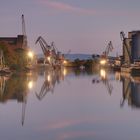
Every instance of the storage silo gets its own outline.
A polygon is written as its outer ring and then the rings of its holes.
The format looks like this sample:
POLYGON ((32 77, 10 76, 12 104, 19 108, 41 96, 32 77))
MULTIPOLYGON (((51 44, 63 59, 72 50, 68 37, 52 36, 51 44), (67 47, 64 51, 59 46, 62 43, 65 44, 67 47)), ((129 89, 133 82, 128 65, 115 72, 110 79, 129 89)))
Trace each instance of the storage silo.
POLYGON ((132 45, 131 52, 132 59, 132 63, 136 60, 140 60, 140 31, 137 31, 136 33, 132 35, 132 43, 131 41, 132 45))

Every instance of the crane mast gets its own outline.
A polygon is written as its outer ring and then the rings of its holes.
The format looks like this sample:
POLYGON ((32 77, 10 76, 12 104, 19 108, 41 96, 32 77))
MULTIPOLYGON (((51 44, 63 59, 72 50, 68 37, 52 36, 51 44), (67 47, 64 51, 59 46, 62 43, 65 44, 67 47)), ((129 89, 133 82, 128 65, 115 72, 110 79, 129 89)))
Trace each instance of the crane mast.
POLYGON ((27 44, 27 40, 26 29, 24 16, 23 14, 21 18, 22 20, 22 31, 23 39, 23 43, 22 48, 26 48, 28 45, 27 44))

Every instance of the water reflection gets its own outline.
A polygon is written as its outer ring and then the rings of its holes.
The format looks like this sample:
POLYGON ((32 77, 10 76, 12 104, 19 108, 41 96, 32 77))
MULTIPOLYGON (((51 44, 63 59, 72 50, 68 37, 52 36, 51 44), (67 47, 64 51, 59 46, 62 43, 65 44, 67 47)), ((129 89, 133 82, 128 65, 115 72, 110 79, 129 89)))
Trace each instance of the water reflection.
POLYGON ((107 69, 100 69, 98 78, 95 79, 95 77, 92 81, 93 85, 94 83, 98 83, 102 82, 106 87, 108 91, 108 92, 111 96, 113 89, 113 87, 111 83, 109 82, 112 80, 116 80, 111 78, 113 77, 110 78, 109 75, 110 75, 112 71, 111 71, 107 69))
POLYGON ((128 99, 128 105, 130 105, 130 106, 139 108, 140 106, 140 77, 133 77, 129 74, 122 74, 123 90, 122 88, 123 92, 123 99, 121 101, 120 106, 123 107, 126 99, 127 101, 128 99))
POLYGON ((22 103, 22 126, 24 123, 25 116, 25 112, 27 101, 27 97, 29 92, 33 87, 33 82, 36 81, 37 78, 35 74, 34 75, 31 73, 27 73, 25 74, 18 74, 14 75, 7 77, 9 76, 0 76, 0 103, 5 103, 9 101, 10 100, 15 100, 13 101, 17 100, 17 102, 22 103))
POLYGON ((35 92, 36 96, 39 100, 42 100, 48 92, 54 93, 52 92, 54 92, 54 88, 57 82, 58 85, 60 82, 60 81, 64 80, 64 75, 65 77, 67 73, 66 69, 54 69, 56 70, 48 69, 44 69, 44 81, 42 85, 39 93, 37 92, 35 92))
POLYGON ((36 91, 35 93, 36 97, 40 100, 42 100, 48 92, 49 92, 53 93, 54 91, 55 85, 60 83, 60 82, 64 80, 65 76, 69 75, 73 75, 74 74, 75 76, 86 75, 91 75, 92 73, 92 71, 90 70, 83 70, 75 68, 64 68, 66 67, 59 69, 55 69, 47 68, 39 70, 39 74, 43 76, 44 76, 44 81, 41 87, 39 92, 36 91))
POLYGON ((113 91, 113 81, 118 80, 122 82, 122 98, 120 104, 121 107, 123 107, 125 103, 125 101, 128 101, 128 105, 132 106, 133 107, 140 107, 140 77, 133 77, 130 75, 123 74, 119 72, 114 73, 114 72, 108 69, 93 70, 84 70, 73 68, 66 68, 51 70, 53 69, 51 69, 42 68, 37 71, 24 74, 13 75, 9 77, 0 76, 0 101, 1 103, 5 103, 11 100, 17 101, 17 102, 22 104, 22 115, 21 122, 23 126, 25 119, 26 108, 27 106, 28 94, 34 89, 35 89, 33 93, 37 99, 41 101, 47 94, 48 93, 54 93, 56 85, 59 85, 62 81, 69 80, 69 79, 65 77, 79 77, 87 76, 94 77, 91 82, 94 84, 100 84, 102 83, 106 88, 109 95, 112 95, 113 91), (40 77, 42 77, 43 81, 44 82, 38 83, 37 88, 34 87, 34 86, 40 77))
POLYGON ((106 69, 96 70, 83 70, 74 68, 49 70, 45 68, 41 68, 35 72, 17 75, 13 75, 12 77, 0 77, 0 100, 1 104, 6 103, 1 106, 1 126, 0 124, 1 133, 5 134, 2 139, 28 139, 32 140, 36 137, 41 140, 48 139, 60 140, 73 139, 96 139, 121 139, 122 136, 125 139, 132 139, 130 131, 131 132, 135 130, 136 133, 135 135, 140 134, 136 130, 138 130, 139 115, 135 114, 140 112, 139 110, 131 112, 131 109, 124 108, 125 110, 120 109, 120 99, 122 108, 128 101, 128 105, 139 107, 139 99, 140 81, 140 77, 133 77, 129 75, 124 75, 118 72, 115 73, 110 70, 106 69), (17 119, 22 121, 19 126, 17 119), (24 128, 20 125, 24 123, 24 128), (17 113, 20 115, 17 118, 17 113), (19 114, 19 110, 22 111, 19 114), (8 102, 12 100, 13 102, 8 102), (128 132, 125 130, 130 130, 128 132), (22 105, 22 108, 19 106, 22 105))
POLYGON ((134 77, 128 73, 124 73, 118 72, 113 73, 113 72, 107 69, 100 69, 98 73, 98 77, 94 78, 93 77, 92 83, 94 84, 98 84, 103 83, 106 87, 109 94, 110 95, 112 94, 113 90, 113 86, 112 82, 116 80, 121 82, 122 84, 122 98, 120 102, 120 106, 123 107, 125 103, 126 99, 128 101, 128 105, 132 107, 140 108, 140 77, 136 77, 136 76, 134 77), (111 76, 112 75, 114 76, 111 76))
POLYGON ((60 69, 57 69, 53 70, 48 68, 39 68, 38 71, 30 72, 29 73, 15 74, 11 76, 7 77, 3 76, 0 76, 0 103, 6 103, 11 100, 17 101, 17 102, 22 104, 22 115, 21 122, 23 126, 25 120, 25 116, 28 97, 28 95, 34 87, 34 85, 37 81, 39 76, 42 76, 44 80, 43 80, 44 82, 43 83, 39 83, 38 86, 42 85, 41 86, 40 91, 36 91, 35 94, 37 98, 37 99, 42 100, 46 95, 49 92, 53 93, 54 91, 55 85, 60 83, 60 82, 64 80, 64 77, 71 73, 72 71, 73 70, 64 68, 60 69))
POLYGON ((26 74, 22 75, 14 75, 10 77, 8 77, 0 76, 0 102, 3 103, 7 102, 9 100, 17 100, 19 102, 23 102, 25 97, 26 96, 27 96, 29 91, 33 86, 34 76, 33 76, 30 74, 26 74))

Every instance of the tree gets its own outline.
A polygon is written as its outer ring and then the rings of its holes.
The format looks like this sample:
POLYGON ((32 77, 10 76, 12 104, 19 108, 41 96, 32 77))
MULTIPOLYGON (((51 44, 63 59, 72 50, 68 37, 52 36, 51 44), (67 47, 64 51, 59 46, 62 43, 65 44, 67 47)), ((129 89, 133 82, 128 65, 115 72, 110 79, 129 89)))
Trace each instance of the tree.
POLYGON ((12 46, 4 42, 1 42, 0 45, 0 49, 3 51, 5 64, 6 65, 13 69, 13 68, 18 70, 18 69, 20 70, 26 67, 27 64, 26 51, 20 48, 14 49, 13 50, 12 46))

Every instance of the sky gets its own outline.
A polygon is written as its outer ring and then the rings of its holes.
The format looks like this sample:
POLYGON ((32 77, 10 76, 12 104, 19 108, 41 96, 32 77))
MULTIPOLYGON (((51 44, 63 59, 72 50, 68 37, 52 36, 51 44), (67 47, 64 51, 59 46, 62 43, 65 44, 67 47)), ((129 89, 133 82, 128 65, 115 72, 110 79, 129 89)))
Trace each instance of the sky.
POLYGON ((0 0, 0 37, 12 37, 22 34, 22 28, 21 15, 24 14, 26 27, 26 32, 28 40, 28 46, 36 53, 41 53, 42 51, 39 45, 35 45, 35 42, 38 36, 42 36, 46 41, 49 45, 54 40, 55 45, 59 51, 66 54, 69 50, 73 53, 99 54, 103 54, 102 53, 106 48, 109 41, 113 41, 112 42, 114 48, 110 55, 122 54, 122 43, 120 37, 120 31, 124 31, 127 37, 128 32, 134 30, 140 30, 140 17, 139 19, 140 7, 139 9, 140 1, 138 0, 0 0))

